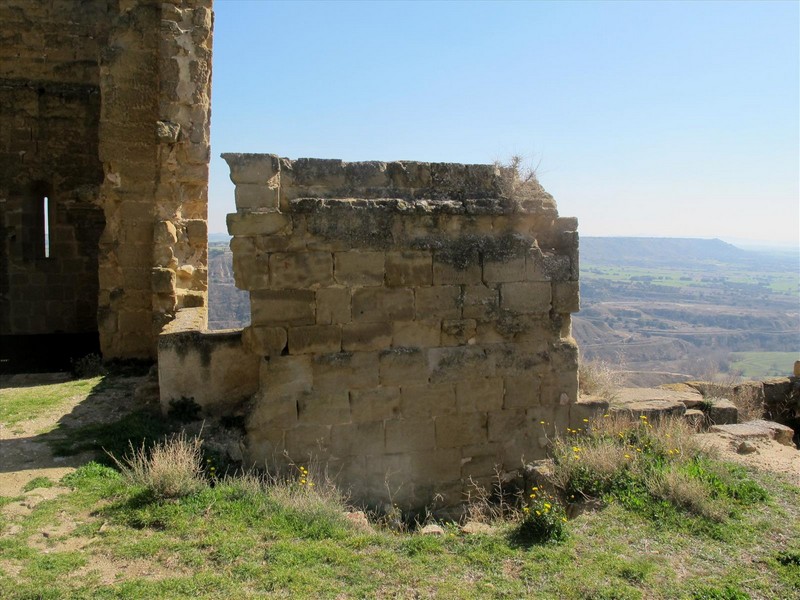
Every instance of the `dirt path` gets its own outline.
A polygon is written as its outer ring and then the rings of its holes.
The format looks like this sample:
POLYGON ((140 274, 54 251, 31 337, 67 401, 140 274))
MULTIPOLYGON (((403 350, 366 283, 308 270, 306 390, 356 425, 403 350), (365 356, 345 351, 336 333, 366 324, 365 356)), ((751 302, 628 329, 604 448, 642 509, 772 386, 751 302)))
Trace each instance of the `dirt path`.
MULTIPOLYGON (((36 477, 45 477, 57 483, 63 476, 89 461, 93 455, 88 453, 65 457, 54 456, 50 444, 54 440, 63 438, 65 429, 74 428, 93 423, 113 422, 135 409, 141 403, 134 400, 134 391, 147 377, 136 377, 114 378, 87 393, 68 398, 57 407, 28 420, 9 425, 0 422, 0 496, 14 497, 21 495, 25 485, 36 477)), ((68 379, 64 374, 42 374, 38 375, 15 376, 14 380, 3 382, 4 386, 51 384, 61 375, 61 382, 68 379)), ((34 490, 35 495, 41 495, 42 490, 34 490)))
POLYGON ((751 447, 746 454, 737 451, 744 439, 725 433, 704 433, 697 436, 718 452, 721 459, 737 463, 760 470, 768 471, 785 475, 795 486, 800 486, 800 451, 794 447, 783 445, 770 438, 750 438, 746 440, 751 447))

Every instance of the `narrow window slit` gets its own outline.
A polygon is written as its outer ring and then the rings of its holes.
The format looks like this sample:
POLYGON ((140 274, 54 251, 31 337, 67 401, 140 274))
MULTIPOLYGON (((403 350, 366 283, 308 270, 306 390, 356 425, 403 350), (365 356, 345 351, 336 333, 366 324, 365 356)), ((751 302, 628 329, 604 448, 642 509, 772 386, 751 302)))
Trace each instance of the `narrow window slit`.
POLYGON ((43 240, 44 242, 44 257, 49 259, 50 255, 50 206, 49 197, 45 196, 43 200, 44 232, 43 240))

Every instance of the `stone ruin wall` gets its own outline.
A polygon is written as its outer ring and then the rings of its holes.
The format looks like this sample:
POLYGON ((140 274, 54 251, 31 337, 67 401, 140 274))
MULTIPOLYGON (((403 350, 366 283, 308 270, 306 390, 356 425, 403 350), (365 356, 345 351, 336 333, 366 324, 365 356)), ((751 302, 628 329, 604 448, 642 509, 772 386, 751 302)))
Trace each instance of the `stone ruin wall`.
POLYGON ((251 291, 251 325, 243 331, 244 346, 260 357, 260 385, 246 421, 249 461, 279 467, 288 459, 302 463, 314 456, 355 498, 373 504, 391 501, 406 506, 428 506, 439 493, 447 506, 461 501, 470 479, 488 486, 498 465, 507 470, 518 470, 522 460, 542 457, 550 435, 586 415, 572 409, 577 397, 577 347, 570 332, 570 314, 579 309, 577 220, 558 217, 554 201, 536 182, 516 182, 511 171, 492 166, 402 162, 345 163, 337 160, 298 159, 294 161, 272 155, 226 154, 236 192, 237 212, 228 218, 237 287, 251 291))
POLYGON ((3 238, 0 242, 0 335, 16 344, 31 336, 54 333, 95 335, 105 358, 154 358, 157 334, 181 307, 206 307, 207 211, 212 23, 211 0, 111 0, 40 2, 9 0, 0 5, 0 156, 0 203, 3 238), (44 196, 50 200, 50 257, 44 252, 44 196))
POLYGON ((11 0, 0 3, 0 218, 3 236, 0 242, 0 334, 40 334, 57 330, 74 333, 97 330, 97 244, 103 229, 103 216, 99 201, 99 188, 104 176, 98 153, 100 98, 97 58, 110 30, 104 2, 74 4, 11 0), (50 199, 50 258, 45 257, 44 224, 44 197, 50 199))

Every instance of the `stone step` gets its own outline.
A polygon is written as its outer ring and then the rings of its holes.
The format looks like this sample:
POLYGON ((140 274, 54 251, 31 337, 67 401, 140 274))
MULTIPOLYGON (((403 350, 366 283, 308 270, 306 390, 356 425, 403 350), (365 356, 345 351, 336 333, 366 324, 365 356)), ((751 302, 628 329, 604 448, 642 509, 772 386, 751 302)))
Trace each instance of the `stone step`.
POLYGON ((666 416, 684 417, 696 427, 704 428, 710 425, 724 425, 738 422, 738 408, 727 399, 707 399, 694 389, 685 386, 678 388, 621 388, 610 402, 609 412, 627 414, 634 418, 645 416, 651 421, 666 416))
POLYGON ((709 432, 726 433, 738 438, 744 439, 753 438, 772 439, 786 446, 794 446, 792 439, 795 431, 791 428, 777 423, 764 420, 757 420, 744 423, 717 425, 710 427, 709 432))

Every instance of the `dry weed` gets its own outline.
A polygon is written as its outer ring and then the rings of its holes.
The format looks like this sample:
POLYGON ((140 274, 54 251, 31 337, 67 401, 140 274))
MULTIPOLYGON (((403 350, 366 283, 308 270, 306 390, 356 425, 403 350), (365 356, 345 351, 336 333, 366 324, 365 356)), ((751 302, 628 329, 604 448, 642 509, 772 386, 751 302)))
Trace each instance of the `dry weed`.
POLYGON ((111 456, 126 479, 133 485, 145 487, 156 499, 168 499, 184 497, 200 490, 207 485, 203 475, 201 456, 201 441, 198 437, 188 438, 182 433, 157 444, 149 451, 143 444, 140 448, 130 447, 130 454, 121 460, 111 456))
POLYGON ((623 374, 608 363, 603 361, 582 361, 579 365, 579 390, 581 394, 598 396, 608 400, 613 400, 616 396, 623 383, 623 374))
POLYGON ((646 482, 648 489, 655 497, 663 499, 696 515, 705 517, 711 520, 719 522, 723 521, 726 516, 725 510, 711 499, 706 485, 701 481, 675 469, 669 469, 646 478, 646 482))

